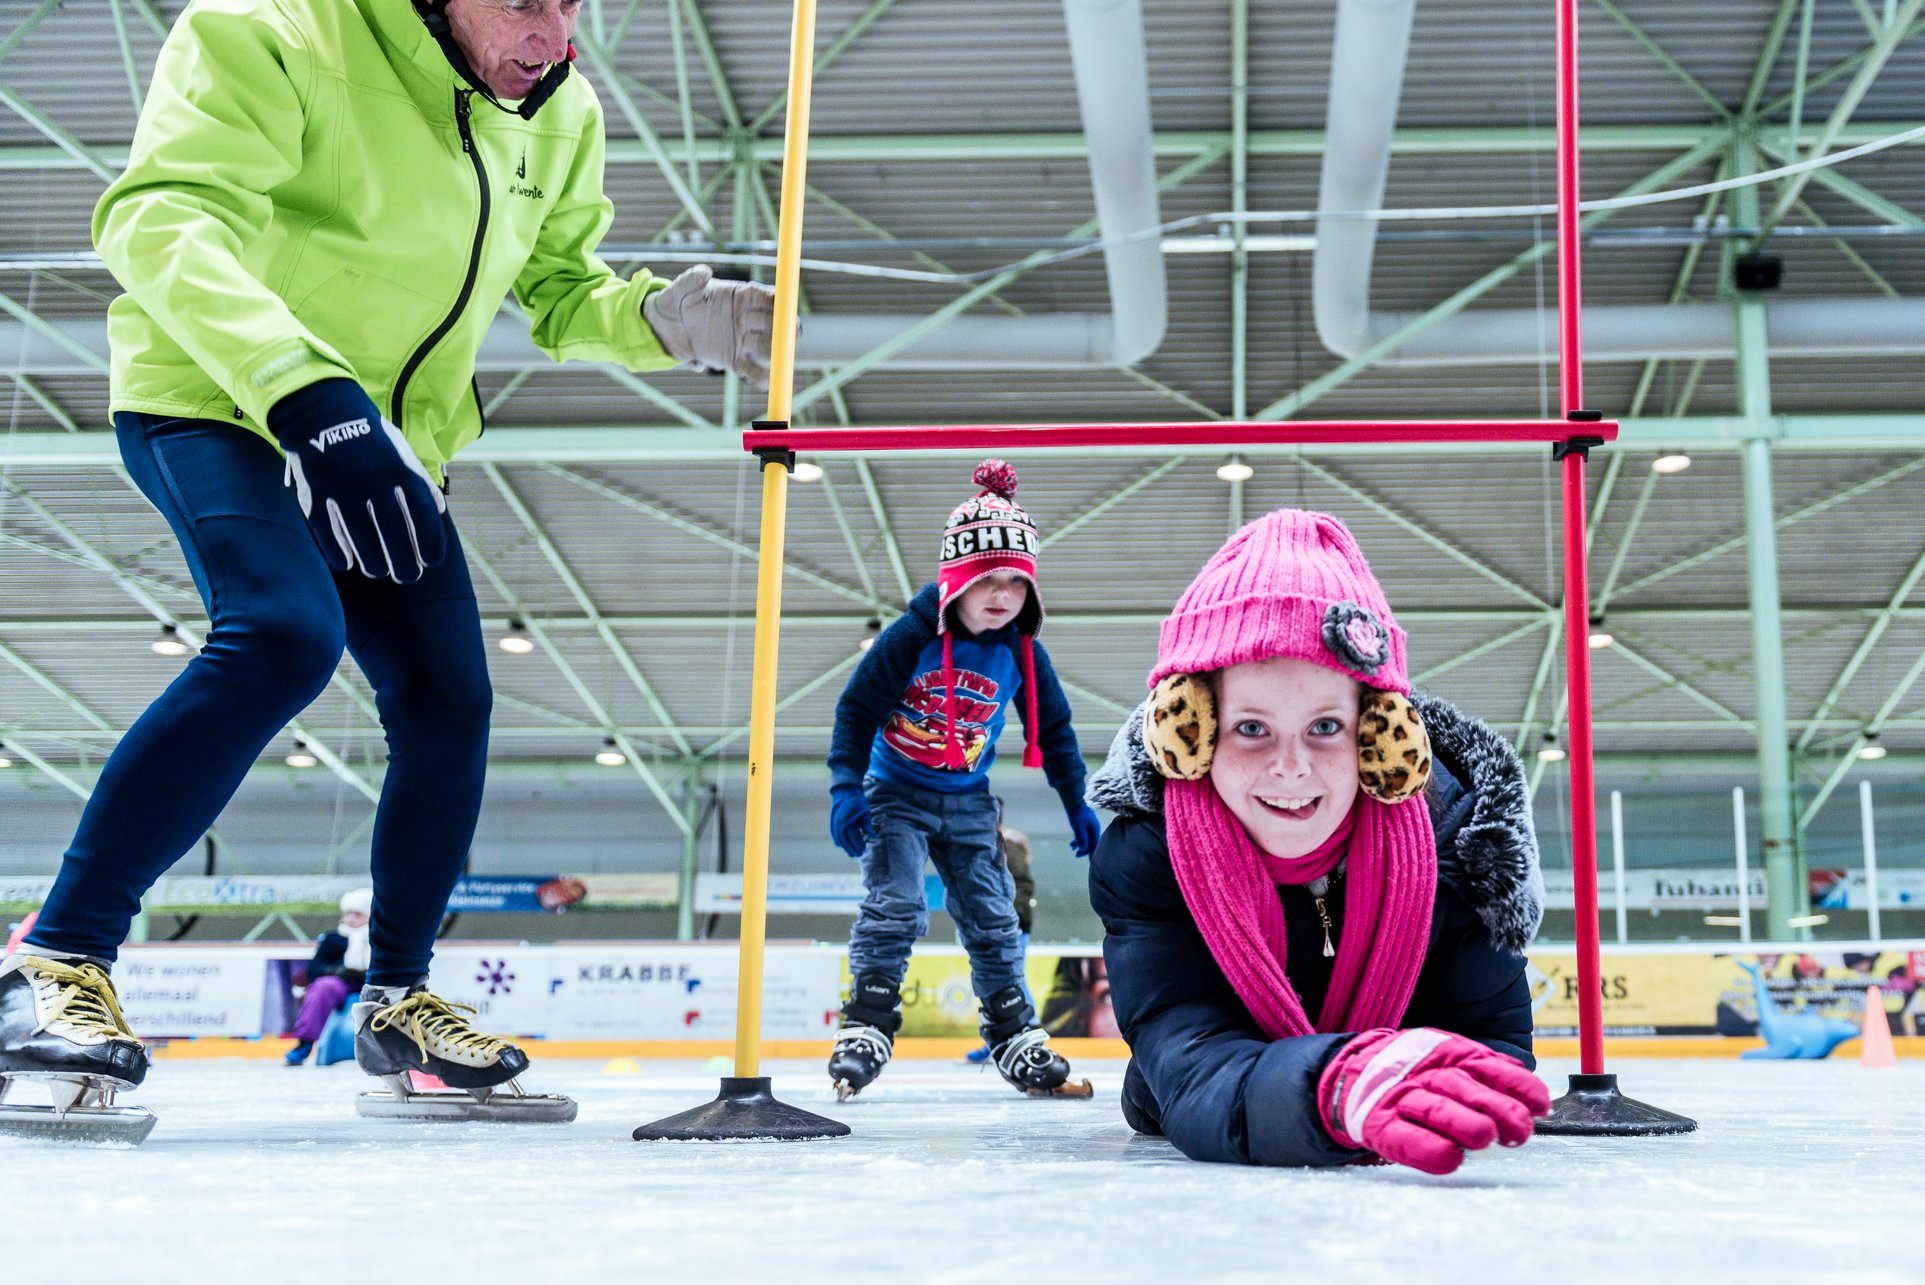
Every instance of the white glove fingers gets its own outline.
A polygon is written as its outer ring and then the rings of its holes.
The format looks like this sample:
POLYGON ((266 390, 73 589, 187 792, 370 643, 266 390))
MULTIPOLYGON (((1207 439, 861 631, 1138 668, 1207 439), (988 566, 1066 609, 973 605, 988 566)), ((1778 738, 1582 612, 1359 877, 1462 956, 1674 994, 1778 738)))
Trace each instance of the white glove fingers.
POLYGON ((313 509, 313 494, 298 455, 290 452, 286 455, 286 471, 284 475, 284 485, 292 485, 296 491, 297 501, 304 517, 311 517, 313 509))
MULTIPOLYGON (((370 499, 363 503, 372 529, 372 547, 377 548, 381 556, 381 566, 363 570, 372 578, 388 578, 398 584, 410 582, 402 579, 379 519, 374 501, 370 499)), ((409 581, 419 577, 410 576, 409 581)))
POLYGON ((421 579, 430 563, 424 558, 414 517, 403 487, 397 485, 393 490, 396 505, 406 532, 408 547, 414 561, 415 573, 410 579, 421 579))
POLYGON ((330 530, 336 545, 339 561, 331 557, 327 559, 335 569, 345 571, 355 570, 362 564, 344 514, 338 502, 331 498, 326 501, 326 509, 330 530))

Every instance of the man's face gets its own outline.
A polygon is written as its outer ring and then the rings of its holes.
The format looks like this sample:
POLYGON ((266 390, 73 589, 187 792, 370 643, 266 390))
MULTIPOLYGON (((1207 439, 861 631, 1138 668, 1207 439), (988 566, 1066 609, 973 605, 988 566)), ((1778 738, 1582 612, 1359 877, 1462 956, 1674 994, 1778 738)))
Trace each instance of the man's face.
POLYGON ((550 65, 564 61, 579 17, 580 0, 447 0, 446 13, 454 39, 473 69, 496 97, 511 101, 523 99, 532 91, 550 65))

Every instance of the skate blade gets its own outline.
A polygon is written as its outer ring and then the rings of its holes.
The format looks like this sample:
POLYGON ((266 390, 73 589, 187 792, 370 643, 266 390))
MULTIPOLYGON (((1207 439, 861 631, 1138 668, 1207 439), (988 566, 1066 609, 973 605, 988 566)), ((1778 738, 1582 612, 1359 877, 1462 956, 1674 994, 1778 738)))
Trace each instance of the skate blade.
POLYGON ((53 1108, 0 1104, 0 1135, 60 1143, 140 1145, 156 1126, 157 1118, 146 1109, 130 1107, 76 1107, 62 1112, 53 1108))
POLYGON ((368 1118, 442 1122, 533 1123, 565 1123, 575 1121, 579 1103, 565 1095, 524 1095, 493 1093, 483 1100, 463 1091, 420 1092, 398 1095, 390 1091, 371 1091, 360 1094, 355 1101, 358 1115, 368 1118))
POLYGON ((845 1080, 836 1080, 833 1085, 839 1102, 845 1102, 855 1097, 860 1090, 845 1080))
POLYGON ((1067 1082, 1052 1089, 1025 1088, 1024 1093, 1029 1097, 1043 1098, 1089 1099, 1093 1097, 1093 1084, 1085 1078, 1078 1082, 1067 1082))

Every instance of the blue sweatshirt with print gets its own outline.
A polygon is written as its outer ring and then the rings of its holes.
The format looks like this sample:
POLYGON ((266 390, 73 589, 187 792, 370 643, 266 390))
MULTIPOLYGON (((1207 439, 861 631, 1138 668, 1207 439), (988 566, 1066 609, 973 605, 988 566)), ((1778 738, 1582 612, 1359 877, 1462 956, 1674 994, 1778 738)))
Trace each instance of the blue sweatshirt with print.
MULTIPOLYGON (((938 587, 930 583, 918 593, 905 613, 880 634, 850 679, 838 703, 828 759, 832 787, 861 784, 864 776, 946 794, 985 790, 1009 706, 1014 703, 1021 718, 1027 713, 1022 692, 1021 637, 1014 623, 979 635, 956 628, 952 642, 958 726, 967 766, 959 770, 942 766, 947 727, 941 636, 938 629, 938 587)), ((1045 777, 1062 798, 1081 802, 1085 773, 1069 705, 1041 643, 1033 644, 1038 724, 1035 738, 1043 756, 1045 777)))

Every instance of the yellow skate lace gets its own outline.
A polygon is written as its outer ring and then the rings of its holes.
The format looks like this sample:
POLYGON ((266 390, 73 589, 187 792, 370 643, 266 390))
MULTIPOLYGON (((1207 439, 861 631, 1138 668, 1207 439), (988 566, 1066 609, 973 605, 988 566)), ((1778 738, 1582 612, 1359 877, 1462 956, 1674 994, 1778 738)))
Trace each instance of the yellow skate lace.
POLYGON ((448 1001, 422 990, 374 1014, 369 1027, 376 1032, 392 1027, 399 1029, 416 1043, 424 1058, 429 1056, 428 1042, 436 1041, 449 1055, 485 1057, 511 1047, 511 1041, 475 1031, 465 1017, 478 1011, 473 1007, 448 1001))
POLYGON ((40 1030, 45 1030, 60 1021, 87 1034, 140 1044, 128 1027, 108 974, 94 963, 71 965, 55 960, 35 957, 23 965, 39 978, 52 982, 60 989, 40 1030))

